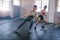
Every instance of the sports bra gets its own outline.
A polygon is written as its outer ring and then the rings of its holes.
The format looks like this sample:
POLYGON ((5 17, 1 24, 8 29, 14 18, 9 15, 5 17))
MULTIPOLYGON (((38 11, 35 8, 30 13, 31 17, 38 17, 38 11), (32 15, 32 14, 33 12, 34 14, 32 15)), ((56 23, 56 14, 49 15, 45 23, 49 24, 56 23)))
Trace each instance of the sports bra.
POLYGON ((31 12, 31 16, 32 14, 34 17, 35 13, 36 12, 31 12))
POLYGON ((46 10, 41 10, 41 12, 44 16, 46 14, 45 11, 46 10))

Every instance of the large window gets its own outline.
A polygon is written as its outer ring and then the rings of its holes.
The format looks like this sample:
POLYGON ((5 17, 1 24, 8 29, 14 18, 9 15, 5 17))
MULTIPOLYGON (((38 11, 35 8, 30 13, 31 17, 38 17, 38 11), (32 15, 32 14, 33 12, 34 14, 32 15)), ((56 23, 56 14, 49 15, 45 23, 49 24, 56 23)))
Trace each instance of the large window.
POLYGON ((60 0, 58 0, 57 3, 58 4, 57 7, 57 12, 60 12, 60 0))
POLYGON ((48 13, 48 8, 49 0, 36 0, 35 3, 36 6, 37 4, 37 11, 40 12, 43 8, 46 4, 47 6, 47 10, 46 10, 48 13))
POLYGON ((13 0, 13 5, 20 6, 20 0, 13 0))
POLYGON ((9 11, 9 0, 0 0, 0 11, 9 11))

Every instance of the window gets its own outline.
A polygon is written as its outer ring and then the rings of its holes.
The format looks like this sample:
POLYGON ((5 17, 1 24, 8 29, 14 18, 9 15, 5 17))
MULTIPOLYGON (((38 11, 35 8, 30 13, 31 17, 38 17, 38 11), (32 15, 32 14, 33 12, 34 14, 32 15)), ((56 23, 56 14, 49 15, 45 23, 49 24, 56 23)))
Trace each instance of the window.
POLYGON ((35 5, 37 5, 37 11, 39 12, 41 8, 41 1, 39 0, 35 2, 35 5))
POLYGON ((46 4, 47 6, 47 10, 46 10, 48 13, 48 8, 49 0, 36 0, 35 3, 36 6, 37 4, 37 11, 40 12, 43 8, 46 4))
POLYGON ((9 0, 0 0, 0 11, 9 11, 9 0))
POLYGON ((20 0, 13 0, 13 5, 20 6, 20 0))
POLYGON ((57 12, 60 12, 60 0, 58 0, 57 5, 58 3, 57 8, 57 12))

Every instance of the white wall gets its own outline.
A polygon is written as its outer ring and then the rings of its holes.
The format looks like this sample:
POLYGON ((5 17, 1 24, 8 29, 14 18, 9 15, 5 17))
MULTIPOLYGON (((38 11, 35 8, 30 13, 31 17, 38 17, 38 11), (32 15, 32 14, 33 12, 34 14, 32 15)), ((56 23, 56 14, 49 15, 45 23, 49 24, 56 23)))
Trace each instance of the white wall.
POLYGON ((49 22, 54 23, 54 16, 56 8, 55 9, 56 5, 55 7, 56 0, 49 0, 49 9, 48 14, 49 12, 49 22))
POLYGON ((9 11, 5 12, 6 11, 0 11, 0 17, 5 17, 10 16, 10 12, 9 11))
POLYGON ((48 19, 49 17, 49 22, 58 23, 60 23, 60 12, 57 12, 57 6, 58 0, 50 0, 51 2, 50 6, 52 7, 49 7, 49 16, 48 19))
POLYGON ((55 16, 54 21, 56 23, 60 23, 60 12, 56 12, 54 16, 55 16))
POLYGON ((56 0, 56 5, 55 3, 56 8, 55 12, 56 11, 54 15, 54 23, 60 23, 60 12, 57 12, 57 10, 58 0, 56 0))
POLYGON ((28 15, 30 10, 31 10, 34 4, 34 0, 20 0, 21 4, 20 2, 20 17, 23 17, 24 15, 28 15))

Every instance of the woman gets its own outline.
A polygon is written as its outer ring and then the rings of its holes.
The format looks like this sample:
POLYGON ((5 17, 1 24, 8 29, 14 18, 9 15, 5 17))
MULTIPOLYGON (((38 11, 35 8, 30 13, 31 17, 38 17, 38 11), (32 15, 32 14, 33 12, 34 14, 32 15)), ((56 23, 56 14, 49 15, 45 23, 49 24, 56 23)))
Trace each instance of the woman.
POLYGON ((17 29, 16 31, 21 27, 27 22, 28 22, 32 23, 30 24, 30 28, 28 29, 31 29, 33 24, 32 18, 33 19, 35 17, 37 12, 36 13, 37 7, 35 4, 33 7, 33 10, 30 11, 30 14, 24 21, 17 29))
POLYGON ((41 10, 41 14, 39 14, 38 18, 35 28, 36 31, 36 26, 38 25, 40 21, 44 21, 44 24, 43 26, 42 24, 42 29, 44 29, 44 26, 45 25, 47 21, 46 20, 46 10, 47 6, 45 5, 43 10, 41 10))

